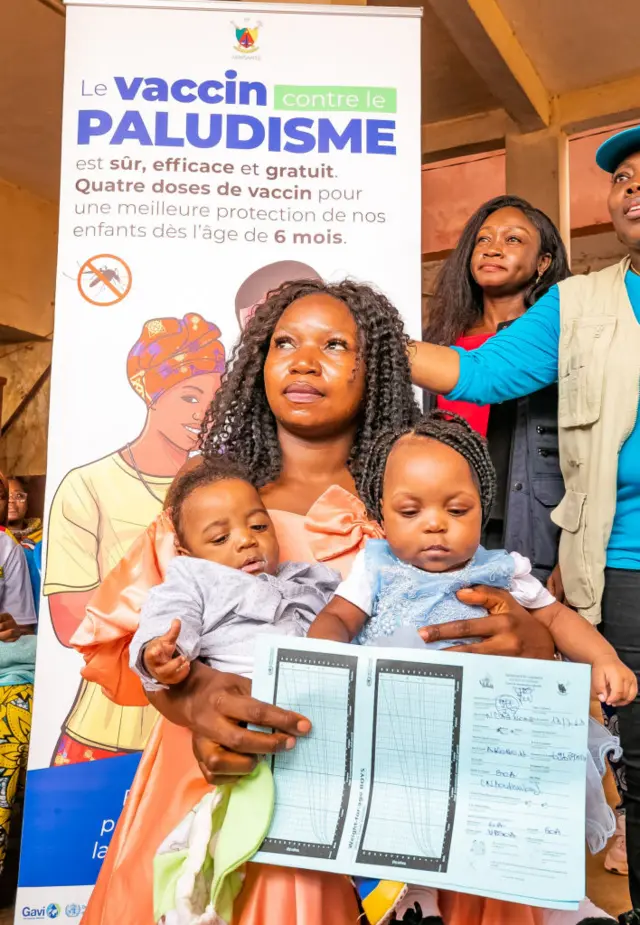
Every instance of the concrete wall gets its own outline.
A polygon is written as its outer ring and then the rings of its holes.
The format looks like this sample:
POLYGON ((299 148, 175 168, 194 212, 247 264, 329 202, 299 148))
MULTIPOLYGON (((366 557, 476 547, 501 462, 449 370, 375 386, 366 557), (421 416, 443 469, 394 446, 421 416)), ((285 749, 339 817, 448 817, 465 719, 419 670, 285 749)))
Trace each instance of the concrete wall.
MULTIPOLYGON (((435 256, 454 247, 461 231, 470 215, 485 201, 506 192, 506 156, 503 150, 466 158, 424 165, 422 171, 422 192, 423 206, 422 229, 422 254, 435 256)), ((571 139, 569 146, 570 174, 571 226, 572 230, 596 227, 610 222, 607 206, 607 197, 610 186, 610 177, 595 165, 595 150, 608 135, 612 134, 611 129, 597 133, 571 139)))
POLYGON ((470 158, 422 166, 422 253, 433 255, 452 249, 469 217, 484 202, 505 192, 506 184, 506 172, 505 155, 503 151, 480 155, 470 158))
MULTIPOLYGON (((6 325, 40 336, 48 336, 52 333, 57 239, 57 206, 21 189, 0 180, 0 325, 6 325)), ((48 382, 0 442, 0 470, 10 474, 39 475, 45 473, 48 409, 48 382)), ((0 343, 0 376, 7 379, 3 399, 2 418, 5 423, 50 362, 51 346, 48 342, 0 343)))
POLYGON ((57 236, 57 206, 0 180, 0 323, 14 326, 37 335, 46 336, 52 332, 57 236))

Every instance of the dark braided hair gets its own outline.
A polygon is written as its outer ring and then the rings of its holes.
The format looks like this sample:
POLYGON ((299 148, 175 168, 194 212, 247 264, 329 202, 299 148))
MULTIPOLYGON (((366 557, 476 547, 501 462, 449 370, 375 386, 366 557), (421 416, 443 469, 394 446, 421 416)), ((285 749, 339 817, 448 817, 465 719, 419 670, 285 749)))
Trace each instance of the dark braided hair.
POLYGON ((269 407, 265 392, 263 369, 273 333, 283 313, 293 302, 311 295, 327 295, 342 302, 354 317, 359 333, 359 362, 364 363, 366 371, 364 396, 348 465, 360 493, 364 457, 368 455, 371 446, 381 432, 393 426, 410 428, 419 417, 420 413, 412 391, 407 353, 408 339, 399 313, 386 297, 369 286, 348 280, 332 284, 314 279, 288 282, 268 294, 264 303, 258 307, 235 347, 220 387, 206 413, 201 432, 201 447, 205 458, 212 459, 223 453, 251 473, 258 488, 276 480, 280 474, 282 460, 275 419, 269 407))
POLYGON ((537 229, 540 239, 540 254, 550 254, 551 262, 546 271, 538 278, 536 273, 528 283, 523 295, 525 308, 529 308, 554 285, 571 275, 565 246, 555 225, 547 215, 519 197, 504 195, 488 200, 473 214, 466 224, 455 248, 443 264, 436 282, 434 295, 428 309, 428 316, 424 336, 425 341, 448 346, 454 343, 483 316, 483 291, 473 278, 471 271, 471 260, 479 232, 489 217, 499 209, 514 208, 522 212, 537 229))
POLYGON ((362 497, 371 517, 381 523, 382 517, 381 504, 383 492, 384 475, 389 455, 397 441, 404 436, 411 435, 426 437, 444 444, 461 454, 470 466, 478 485, 484 525, 489 518, 496 490, 496 473, 489 454, 487 442, 480 434, 473 430, 465 419, 448 411, 437 409, 424 416, 418 423, 411 427, 399 427, 381 434, 371 446, 367 457, 363 476, 362 497))
POLYGON ((212 460, 205 460, 176 478, 170 487, 165 505, 165 509, 169 510, 173 528, 181 545, 185 545, 182 518, 182 509, 185 502, 192 493, 199 488, 214 482, 232 479, 253 483, 243 468, 224 456, 220 456, 212 460))

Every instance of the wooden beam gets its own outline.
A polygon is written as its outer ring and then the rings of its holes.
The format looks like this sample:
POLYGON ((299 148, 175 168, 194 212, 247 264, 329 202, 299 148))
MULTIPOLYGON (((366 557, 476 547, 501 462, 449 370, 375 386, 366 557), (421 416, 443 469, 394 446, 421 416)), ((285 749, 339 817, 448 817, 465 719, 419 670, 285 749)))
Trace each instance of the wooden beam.
MULTIPOLYGON (((304 0, 304 2, 316 5, 367 5, 367 0, 304 0)), ((262 2, 293 3, 300 3, 302 0, 262 0, 262 2)), ((46 0, 41 0, 41 2, 46 2, 46 0)), ((251 0, 247 0, 247 2, 251 2, 251 0)))
POLYGON ((553 122, 569 134, 640 118, 640 73, 617 81, 566 93, 555 98, 552 105, 553 122))
POLYGON ((543 123, 548 126, 551 118, 550 96, 535 68, 516 36, 509 22, 503 13, 496 0, 466 0, 494 45, 543 123))
POLYGON ((496 0, 426 0, 447 29, 452 39, 495 97, 513 120, 525 131, 534 131, 550 125, 551 111, 549 95, 541 80, 508 23, 496 0))
POLYGON ((477 155, 490 155, 496 152, 503 151, 505 146, 505 138, 490 140, 432 152, 428 152, 422 155, 421 161, 423 166, 441 162, 443 161, 462 162, 471 158, 477 155))
MULTIPOLYGON (((626 121, 640 120, 640 74, 622 80, 571 92, 552 99, 552 127, 569 135, 626 121)), ((423 163, 497 149, 504 144, 506 135, 518 135, 518 127, 504 109, 495 109, 459 118, 423 124, 421 134, 423 163)))
POLYGON ((599 223, 572 229, 572 238, 586 237, 598 234, 609 233, 614 231, 613 223, 608 222, 606 223, 599 223))
POLYGON ((66 14, 66 10, 64 5, 63 0, 38 0, 41 4, 47 7, 59 15, 64 17, 66 14))
POLYGON ((0 437, 4 438, 12 426, 21 416, 33 399, 34 399, 50 376, 51 372, 51 364, 49 364, 19 403, 0 430, 0 437))
POLYGON ((506 135, 516 130, 512 121, 502 108, 454 119, 423 124, 421 134, 423 161, 431 161, 471 153, 475 149, 489 150, 502 146, 506 135))

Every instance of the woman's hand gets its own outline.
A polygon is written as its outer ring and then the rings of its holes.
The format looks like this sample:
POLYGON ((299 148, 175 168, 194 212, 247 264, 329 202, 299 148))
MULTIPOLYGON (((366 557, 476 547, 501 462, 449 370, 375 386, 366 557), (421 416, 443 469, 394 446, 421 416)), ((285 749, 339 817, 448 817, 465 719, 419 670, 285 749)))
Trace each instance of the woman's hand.
POLYGON ((559 563, 557 564, 551 573, 547 582, 547 589, 556 599, 560 603, 565 603, 565 598, 564 589, 561 572, 559 563))
POLYGON ((236 783, 242 776, 251 772, 255 768, 260 756, 247 756, 235 754, 209 739, 203 737, 193 736, 192 741, 193 752, 201 772, 208 784, 218 786, 236 783))
POLYGON ((489 613, 486 617, 452 622, 447 624, 423 627, 419 632, 426 643, 444 640, 456 640, 471 637, 482 637, 482 642, 450 647, 449 651, 546 659, 553 658, 555 646, 551 635, 547 629, 518 604, 507 591, 481 586, 462 590, 456 595, 465 604, 484 607, 489 613))
POLYGON ((14 642, 24 634, 22 629, 16 622, 12 615, 8 613, 0 613, 0 642, 14 642))
POLYGON ((176 724, 188 727, 192 733, 194 753, 205 779, 212 784, 229 783, 254 769, 259 756, 293 748, 297 737, 308 734, 311 728, 309 720, 299 714, 263 703, 250 696, 251 683, 248 679, 232 674, 211 669, 199 662, 194 662, 188 679, 181 685, 150 695, 150 699, 163 715, 176 724), (246 723, 274 729, 271 733, 254 731, 245 728, 246 723))

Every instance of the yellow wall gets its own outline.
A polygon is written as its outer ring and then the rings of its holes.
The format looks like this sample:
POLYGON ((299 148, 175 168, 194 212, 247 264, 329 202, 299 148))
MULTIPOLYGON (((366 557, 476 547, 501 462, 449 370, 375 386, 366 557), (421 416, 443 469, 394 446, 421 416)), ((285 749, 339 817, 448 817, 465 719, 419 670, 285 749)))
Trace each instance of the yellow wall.
POLYGON ((57 234, 57 205, 40 199, 32 194, 0 180, 0 324, 6 324, 43 336, 50 334, 53 328, 53 312, 57 234))
MULTIPOLYGON (((47 336, 52 332, 57 238, 57 205, 43 200, 0 179, 0 323, 41 336, 47 336)), ((0 470, 8 474, 39 475, 45 473, 49 390, 47 383, 0 442, 0 470)), ((3 400, 2 416, 4 424, 50 362, 51 343, 29 342, 0 344, 0 376, 7 379, 3 400)))

